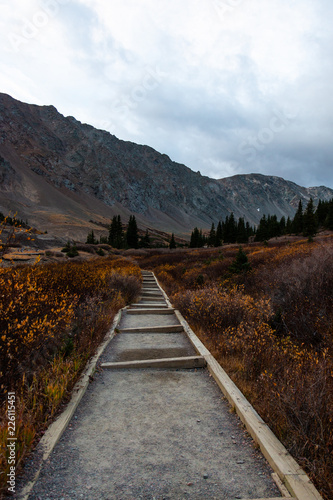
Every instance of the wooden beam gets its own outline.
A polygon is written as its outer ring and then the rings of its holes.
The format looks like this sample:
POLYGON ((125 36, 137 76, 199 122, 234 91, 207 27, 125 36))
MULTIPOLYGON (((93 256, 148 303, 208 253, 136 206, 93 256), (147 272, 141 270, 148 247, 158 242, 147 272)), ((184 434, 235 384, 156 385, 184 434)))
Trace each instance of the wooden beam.
POLYGON ((164 326, 144 327, 130 328, 126 328, 120 329, 120 333, 179 333, 184 331, 182 326, 180 325, 172 325, 166 326, 162 325, 164 326))
POLYGON ((168 369, 172 368, 177 369, 187 369, 202 368, 206 366, 206 362, 203 356, 193 356, 189 357, 170 358, 160 359, 144 360, 134 361, 103 363, 102 362, 101 367, 105 369, 136 369, 153 368, 168 369))

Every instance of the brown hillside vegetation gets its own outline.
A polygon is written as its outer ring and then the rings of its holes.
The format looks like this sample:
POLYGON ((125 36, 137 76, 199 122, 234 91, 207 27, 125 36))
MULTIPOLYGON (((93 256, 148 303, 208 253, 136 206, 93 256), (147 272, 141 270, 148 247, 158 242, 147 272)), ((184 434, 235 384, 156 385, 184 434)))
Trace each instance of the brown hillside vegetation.
POLYGON ((327 500, 333 498, 333 244, 332 234, 317 239, 312 243, 305 240, 290 242, 276 240, 267 245, 253 244, 242 247, 251 266, 232 266, 239 250, 237 246, 227 246, 216 249, 161 251, 149 251, 136 257, 141 266, 154 271, 170 296, 173 305, 179 309, 201 339, 211 351, 293 456, 306 471, 327 500))

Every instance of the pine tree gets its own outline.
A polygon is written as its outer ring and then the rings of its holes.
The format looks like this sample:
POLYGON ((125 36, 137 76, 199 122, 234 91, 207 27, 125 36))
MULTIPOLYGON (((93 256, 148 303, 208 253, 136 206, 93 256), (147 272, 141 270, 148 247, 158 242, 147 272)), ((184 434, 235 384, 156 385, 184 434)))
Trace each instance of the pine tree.
POLYGON ((283 235, 286 233, 286 218, 283 216, 280 220, 279 224, 280 228, 280 234, 283 235))
POLYGON ((235 243, 237 238, 237 226, 233 212, 231 212, 230 216, 227 216, 225 220, 224 224, 222 224, 223 234, 223 238, 224 242, 231 243, 235 243))
POLYGON ((303 230, 303 210, 302 201, 300 200, 299 202, 298 209, 294 217, 292 224, 292 229, 294 233, 298 234, 302 232, 303 230))
POLYGON ((292 232, 292 222, 289 216, 288 216, 286 224, 286 228, 285 230, 286 234, 290 235, 292 232))
POLYGON ((138 248, 138 230, 136 220, 134 215, 132 216, 130 216, 130 217, 126 234, 126 241, 129 248, 138 248))
POLYGON ((114 216, 111 223, 109 231, 108 243, 115 248, 122 248, 124 244, 124 240, 123 233, 122 224, 120 215, 116 216, 114 216))
POLYGON ((230 264, 229 271, 232 273, 238 273, 247 272, 251 270, 251 266, 248 260, 248 258, 240 245, 240 247, 235 259, 231 265, 230 264))
POLYGON ((151 241, 150 240, 148 229, 146 229, 146 231, 145 236, 140 239, 139 243, 139 247, 146 248, 150 248, 151 241))
POLYGON ((325 227, 330 230, 333 230, 333 198, 329 203, 327 216, 325 220, 325 227))
POLYGON ((321 200, 319 200, 317 208, 315 213, 316 217, 319 227, 320 227, 324 226, 326 218, 328 214, 329 203, 321 200))
POLYGON ((174 234, 173 232, 170 240, 169 247, 170 249, 174 249, 176 248, 176 244, 174 236, 174 234))
POLYGON ((190 242, 190 248, 198 248, 203 247, 206 241, 206 238, 204 237, 201 229, 199 230, 196 226, 192 232, 190 242))
POLYGON ((216 231, 215 238, 214 246, 217 247, 221 246, 222 244, 222 240, 223 236, 221 220, 220 222, 219 220, 216 231))
POLYGON ((268 222, 268 220, 265 214, 264 214, 260 220, 259 223, 256 234, 255 241, 264 241, 269 239, 268 222))
POLYGON ((190 243, 190 248, 198 248, 199 244, 199 231, 197 227, 195 227, 192 232, 191 234, 190 243))
POLYGON ((314 207, 312 198, 310 198, 303 217, 303 235, 306 236, 311 237, 315 235, 317 230, 317 223, 314 211, 314 207))
POLYGON ((244 220, 244 218, 239 218, 237 228, 237 243, 246 243, 248 240, 248 238, 244 220))
POLYGON ((92 245, 98 244, 97 238, 96 240, 95 237, 94 232, 92 229, 90 233, 88 233, 88 234, 86 242, 88 244, 94 244, 92 245))
POLYGON ((207 242, 209 246, 215 246, 216 235, 215 226, 213 222, 211 228, 208 238, 208 240, 207 242))

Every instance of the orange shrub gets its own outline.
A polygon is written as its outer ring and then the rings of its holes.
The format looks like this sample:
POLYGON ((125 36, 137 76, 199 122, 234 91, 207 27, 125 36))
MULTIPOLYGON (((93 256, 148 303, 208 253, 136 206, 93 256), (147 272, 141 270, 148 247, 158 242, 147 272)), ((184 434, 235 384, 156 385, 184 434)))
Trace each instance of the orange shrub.
POLYGON ((105 335, 117 310, 135 299, 141 288, 141 269, 131 261, 123 258, 105 258, 91 261, 0 269, 0 405, 0 469, 5 472, 0 477, 0 489, 5 486, 8 469, 6 454, 7 425, 6 412, 6 393, 16 391, 16 448, 18 465, 28 452, 37 436, 44 430, 57 411, 61 403, 69 394, 87 360, 93 353, 105 335))

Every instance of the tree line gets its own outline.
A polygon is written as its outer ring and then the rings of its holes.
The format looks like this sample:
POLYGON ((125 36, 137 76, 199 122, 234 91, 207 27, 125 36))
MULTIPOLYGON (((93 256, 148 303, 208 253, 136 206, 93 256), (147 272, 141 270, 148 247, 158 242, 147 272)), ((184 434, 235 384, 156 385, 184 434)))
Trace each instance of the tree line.
POLYGON ((147 231, 145 236, 139 240, 138 229, 136 219, 134 215, 131 215, 129 219, 126 231, 124 229, 120 214, 113 217, 113 218, 109 227, 109 231, 108 236, 101 236, 99 242, 95 237, 94 230, 90 231, 87 237, 86 243, 91 244, 97 244, 99 243, 108 244, 117 249, 134 248, 138 248, 140 242, 140 246, 149 243, 149 236, 147 231))
POLYGON ((191 233, 190 248, 199 248, 205 246, 217 247, 225 243, 245 243, 249 241, 249 238, 253 237, 254 241, 265 241, 271 238, 291 234, 302 235, 310 238, 314 236, 320 228, 333 230, 333 199, 329 201, 320 201, 315 209, 313 200, 311 197, 304 210, 301 199, 299 202, 297 211, 293 219, 282 217, 279 221, 276 215, 265 215, 261 218, 257 227, 251 227, 247 221, 246 224, 243 218, 236 219, 233 213, 229 214, 224 220, 219 221, 216 228, 214 222, 208 235, 204 235, 201 229, 195 227, 191 233))
MULTIPOLYGON (((89 232, 86 243, 91 244, 96 244, 100 243, 104 244, 108 244, 117 249, 138 248, 150 248, 152 245, 151 239, 149 235, 148 228, 143 236, 139 237, 138 227, 135 216, 131 214, 125 231, 120 215, 115 215, 113 218, 109 227, 109 231, 108 236, 101 236, 99 242, 95 237, 94 231, 89 232)), ((168 244, 169 248, 176 248, 176 243, 173 233, 168 244)))
MULTIPOLYGON (((301 199, 298 203, 298 208, 293 219, 284 217, 278 219, 276 215, 263 215, 257 227, 252 226, 242 218, 236 219, 233 213, 218 222, 217 227, 213 222, 209 234, 203 234, 202 230, 196 227, 192 230, 189 248, 199 248, 205 246, 217 247, 225 243, 247 243, 251 237, 255 241, 265 241, 271 238, 290 234, 302 235, 310 238, 314 236, 320 228, 333 230, 333 200, 325 201, 320 200, 316 208, 311 197, 304 210, 301 199)), ((135 248, 151 248, 152 245, 148 230, 140 238, 135 216, 131 215, 125 230, 120 215, 115 215, 110 223, 108 236, 101 236, 99 242, 95 237, 93 230, 88 234, 86 243, 93 244, 104 243, 118 249, 135 248)), ((172 234, 168 244, 170 249, 176 248, 176 244, 174 234, 172 234)))

